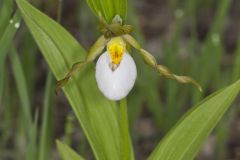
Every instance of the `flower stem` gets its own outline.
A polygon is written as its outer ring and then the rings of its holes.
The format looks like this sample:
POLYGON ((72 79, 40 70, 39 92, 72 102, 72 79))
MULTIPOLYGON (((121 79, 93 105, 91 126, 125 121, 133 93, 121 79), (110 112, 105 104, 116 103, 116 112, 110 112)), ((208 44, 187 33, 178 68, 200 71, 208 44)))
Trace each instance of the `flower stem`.
POLYGON ((125 98, 120 101, 120 125, 121 129, 120 127, 121 134, 120 137, 121 135, 120 146, 121 156, 121 160, 129 160, 130 158, 130 141, 129 134, 128 117, 127 106, 127 102, 126 98, 125 98))

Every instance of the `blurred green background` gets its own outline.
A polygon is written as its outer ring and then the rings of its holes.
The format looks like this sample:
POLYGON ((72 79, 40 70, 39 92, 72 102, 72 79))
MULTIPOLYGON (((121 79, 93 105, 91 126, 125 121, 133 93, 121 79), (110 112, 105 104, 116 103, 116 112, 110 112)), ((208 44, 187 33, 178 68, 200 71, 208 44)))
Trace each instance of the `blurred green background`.
MULTIPOLYGON (((135 86, 128 97, 128 103, 130 126, 136 155, 136 159, 142 160, 146 159, 158 142, 190 107, 196 104, 204 97, 240 78, 240 0, 129 0, 127 23, 135 26, 134 36, 140 41, 142 46, 153 54, 157 59, 159 63, 167 66, 174 72, 180 75, 189 75, 199 82, 203 88, 202 94, 194 86, 179 84, 174 81, 163 78, 145 64, 139 56, 133 53, 138 69, 138 78, 135 86)), ((18 13, 13 17, 16 6, 12 0, 0 0, 0 160, 8 160, 27 159, 26 154, 36 154, 38 160, 47 159, 40 155, 47 155, 48 159, 60 159, 56 149, 55 139, 62 139, 87 159, 94 159, 89 145, 63 93, 57 96, 54 93, 55 82, 50 74, 47 65, 24 23, 20 23, 20 29, 17 24, 12 28, 7 25, 21 19, 18 13), (28 124, 29 128, 24 127, 34 119, 35 126, 28 124)), ((100 34, 97 29, 97 20, 93 15, 87 5, 85 0, 31 0, 32 4, 55 20, 57 19, 57 8, 61 3, 62 9, 61 23, 87 50, 100 34)), ((240 159, 240 114, 237 100, 206 142, 196 159, 203 160, 240 159)))

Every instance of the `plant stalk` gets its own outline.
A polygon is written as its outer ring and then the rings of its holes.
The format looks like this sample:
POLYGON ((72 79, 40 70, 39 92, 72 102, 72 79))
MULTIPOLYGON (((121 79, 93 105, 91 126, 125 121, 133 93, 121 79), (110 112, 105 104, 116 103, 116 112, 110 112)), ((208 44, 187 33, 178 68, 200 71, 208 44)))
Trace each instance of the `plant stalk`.
POLYGON ((120 137, 121 137, 120 143, 121 159, 122 160, 129 160, 130 158, 130 145, 129 132, 128 119, 127 102, 126 98, 125 98, 120 101, 120 127, 121 127, 120 129, 121 133, 120 137))

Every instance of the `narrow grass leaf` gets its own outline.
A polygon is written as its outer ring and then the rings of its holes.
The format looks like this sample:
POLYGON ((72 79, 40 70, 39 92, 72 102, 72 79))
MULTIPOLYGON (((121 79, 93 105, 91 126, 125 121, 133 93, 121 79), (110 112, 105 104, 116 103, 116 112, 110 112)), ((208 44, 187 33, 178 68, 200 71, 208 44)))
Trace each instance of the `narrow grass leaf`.
POLYGON ((27 146, 25 157, 26 157, 26 160, 31 160, 36 159, 37 155, 37 137, 38 121, 38 112, 37 110, 35 111, 34 120, 32 126, 29 127, 30 136, 29 139, 27 146))
POLYGON ((1 37, 5 30, 5 29, 9 22, 10 17, 11 17, 13 6, 13 1, 11 0, 3 0, 3 1, 0 5, 0 16, 1 14, 0 19, 0 37, 1 37))
POLYGON ((27 28, 23 28, 24 30, 24 36, 20 37, 22 38, 21 43, 18 49, 21 54, 21 59, 23 67, 23 69, 25 73, 26 80, 28 89, 29 89, 30 100, 32 100, 33 102, 34 97, 35 83, 37 83, 33 80, 34 78, 38 73, 37 64, 36 64, 38 59, 37 58, 38 49, 37 46, 27 28))
POLYGON ((239 92, 240 88, 240 81, 238 81, 233 84, 225 88, 216 92, 204 100, 199 104, 189 111, 161 142, 150 156, 149 160, 157 160, 161 159, 168 160, 189 160, 193 159, 200 149, 200 148, 212 130, 217 124, 239 92))
POLYGON ((49 72, 47 77, 47 81, 45 89, 44 98, 44 102, 43 113, 41 130, 40 135, 39 152, 39 160, 43 160, 50 159, 49 153, 50 151, 52 131, 52 120, 53 102, 54 85, 55 83, 54 78, 52 74, 52 73, 49 72))
MULTIPOLYGON (((0 24, 0 32, 3 32, 1 33, 0 34, 0 71, 2 74, 3 75, 5 71, 5 60, 10 47, 11 47, 12 41, 18 28, 17 29, 14 25, 15 23, 19 23, 20 19, 20 15, 19 12, 16 12, 12 19, 12 23, 8 23, 6 26, 2 24, 4 20, 0 20, 1 21, 0 24)), ((4 76, 1 76, 0 79, 0 104, 1 102, 4 90, 4 76)), ((8 3, 10 2, 5 2, 8 3)), ((8 20, 9 22, 9 19, 8 20)))
POLYGON ((58 151, 60 154, 62 158, 62 160, 84 160, 84 158, 83 158, 68 146, 58 140, 56 141, 57 145, 58 151))
POLYGON ((10 57, 13 73, 15 80, 18 93, 18 94, 20 98, 21 105, 24 117, 25 127, 26 132, 28 132, 30 137, 31 128, 33 120, 32 121, 31 112, 31 106, 29 98, 28 90, 27 88, 26 81, 22 66, 20 59, 16 50, 13 46, 10 53, 10 57))
POLYGON ((1 38, 0 36, 0 66, 4 65, 6 56, 8 52, 10 47, 11 47, 12 41, 15 35, 18 28, 18 27, 15 26, 15 24, 20 24, 20 14, 17 10, 13 17, 11 23, 9 23, 4 32, 2 36, 1 38))
POLYGON ((70 113, 66 115, 65 120, 64 129, 64 133, 63 142, 67 145, 71 146, 73 141, 72 135, 73 135, 75 125, 74 127, 74 124, 75 116, 71 113, 70 113))
POLYGON ((26 160, 31 160, 35 158, 37 149, 36 148, 36 141, 37 125, 37 121, 38 117, 37 113, 36 115, 34 123, 31 116, 31 106, 28 92, 25 75, 24 74, 22 65, 20 59, 16 50, 13 46, 10 53, 10 58, 13 72, 19 97, 20 97, 21 107, 23 112, 24 122, 24 130, 27 135, 29 139, 27 146, 26 153, 26 160))

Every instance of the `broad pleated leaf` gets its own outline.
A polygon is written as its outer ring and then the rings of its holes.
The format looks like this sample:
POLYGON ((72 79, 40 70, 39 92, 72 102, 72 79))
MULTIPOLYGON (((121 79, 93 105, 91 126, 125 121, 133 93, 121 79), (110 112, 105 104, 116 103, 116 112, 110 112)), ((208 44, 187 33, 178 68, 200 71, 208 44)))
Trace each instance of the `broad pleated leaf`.
POLYGON ((104 18, 109 22, 110 22, 116 14, 120 15, 123 20, 125 20, 127 12, 127 0, 87 0, 87 2, 89 6, 94 13, 97 17, 100 15, 104 18))
MULTIPOLYGON (((104 98, 97 88, 94 73, 93 65, 89 65, 89 66, 72 78, 70 82, 64 87, 64 92, 68 99, 83 129, 97 159, 106 160, 118 160, 120 156, 119 146, 120 142, 119 134, 118 109, 115 103, 109 101, 104 98)), ((83 59, 85 55, 85 51, 79 44, 64 28, 29 4, 26 0, 17 0, 16 2, 27 25, 50 67, 53 73, 58 80, 64 77, 74 63, 83 59)))
POLYGON ((212 130, 217 124, 239 92, 240 88, 240 81, 238 81, 226 88, 216 92, 204 100, 199 104, 189 111, 183 118, 170 132, 161 142, 150 156, 149 160, 189 160, 193 159, 212 130))

